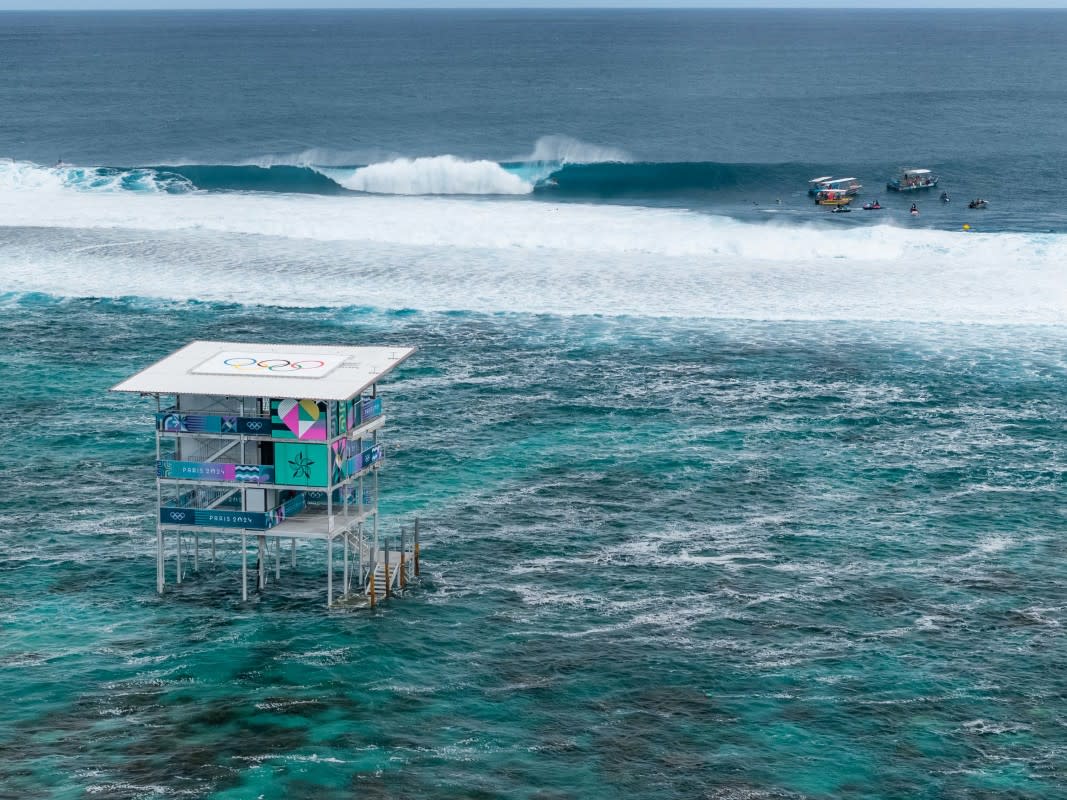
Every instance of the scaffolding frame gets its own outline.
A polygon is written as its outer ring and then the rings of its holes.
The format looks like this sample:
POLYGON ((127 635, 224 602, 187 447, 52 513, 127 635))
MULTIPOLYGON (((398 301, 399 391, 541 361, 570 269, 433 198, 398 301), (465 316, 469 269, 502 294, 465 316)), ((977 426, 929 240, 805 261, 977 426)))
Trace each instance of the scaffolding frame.
MULTIPOLYGON (((159 512, 156 517, 156 591, 162 595, 166 589, 166 552, 169 534, 174 536, 174 583, 178 586, 188 574, 183 563, 184 537, 192 537, 193 572, 200 571, 200 534, 210 534, 212 564, 217 562, 217 538, 239 538, 242 603, 249 599, 249 537, 255 537, 256 590, 266 590, 272 550, 274 580, 282 580, 282 540, 289 540, 289 567, 297 566, 297 540, 325 542, 327 608, 364 596, 372 607, 383 591, 386 596, 403 589, 416 579, 418 522, 416 518, 414 540, 409 543, 402 527, 398 549, 382 537, 378 519, 379 474, 383 461, 382 457, 336 482, 310 490, 303 484, 271 483, 236 483, 228 481, 162 477, 157 468, 156 495, 159 512), (324 494, 325 513, 305 511, 267 530, 203 525, 170 524, 163 522, 164 495, 181 494, 182 486, 193 493, 217 489, 219 494, 200 510, 208 510, 237 497, 241 511, 249 511, 249 492, 266 490, 324 494), (339 596, 334 592, 334 544, 341 543, 341 579, 339 596), (401 570, 389 570, 390 563, 406 565, 401 570), (360 503, 349 503, 353 495, 360 503)), ((174 431, 165 430, 156 422, 156 462, 161 463, 169 453, 184 455, 180 441, 191 442, 202 449, 211 443, 222 444, 196 463, 224 465, 218 460, 240 446, 241 465, 249 463, 249 444, 290 444, 292 439, 261 435, 174 431)), ((385 424, 385 414, 378 414, 345 431, 336 431, 337 402, 327 401, 327 437, 323 444, 329 450, 345 439, 361 443, 369 434, 371 450, 380 447, 378 434, 385 424)), ((155 394, 157 419, 166 412, 182 412, 181 395, 174 395, 174 403, 164 410, 162 394, 155 394)), ((272 398, 258 398, 259 408, 250 416, 270 420, 270 413, 263 411, 272 398)), ((240 416, 244 419, 246 398, 238 398, 240 416)), ((378 399, 377 384, 372 384, 370 399, 378 399)))
POLYGON ((199 572, 202 536, 210 538, 210 559, 217 565, 219 542, 233 542, 240 552, 242 601, 249 597, 249 548, 256 554, 254 581, 259 592, 281 577, 284 540, 289 540, 289 567, 296 567, 297 541, 325 543, 327 608, 339 600, 366 598, 373 606, 382 590, 387 596, 417 576, 417 568, 391 569, 391 564, 418 563, 417 538, 409 543, 402 529, 397 546, 383 535, 379 520, 379 473, 385 456, 378 435, 386 423, 376 383, 414 353, 414 348, 387 346, 357 347, 194 341, 113 387, 113 391, 130 392, 156 399, 156 590, 161 594, 167 590, 168 548, 174 557, 174 584, 181 584, 187 575, 186 560, 199 572), (339 597, 335 589, 336 566, 342 566, 339 597))

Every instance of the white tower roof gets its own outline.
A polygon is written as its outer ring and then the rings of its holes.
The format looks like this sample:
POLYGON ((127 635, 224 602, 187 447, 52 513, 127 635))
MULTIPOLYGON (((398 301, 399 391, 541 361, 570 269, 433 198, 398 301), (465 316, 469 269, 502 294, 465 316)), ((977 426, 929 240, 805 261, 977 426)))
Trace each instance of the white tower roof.
POLYGON ((402 346, 378 346, 358 347, 248 343, 209 341, 194 341, 113 387, 111 391, 153 394, 191 394, 236 397, 261 397, 326 400, 346 400, 355 396, 393 370, 414 352, 414 348, 402 346))

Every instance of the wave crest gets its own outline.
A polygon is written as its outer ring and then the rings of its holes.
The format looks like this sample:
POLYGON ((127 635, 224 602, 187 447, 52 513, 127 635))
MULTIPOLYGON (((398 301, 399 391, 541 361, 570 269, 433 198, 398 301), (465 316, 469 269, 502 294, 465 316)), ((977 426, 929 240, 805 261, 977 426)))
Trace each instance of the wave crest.
POLYGON ((516 160, 530 162, 548 162, 560 164, 587 164, 611 162, 626 163, 633 161, 632 156, 624 150, 608 146, 595 145, 562 135, 541 136, 535 143, 533 151, 528 155, 516 160))
POLYGON ((150 168, 79 167, 61 164, 48 168, 29 162, 0 159, 0 191, 21 190, 33 191, 67 189, 88 192, 186 193, 196 188, 189 179, 176 173, 150 168))
POLYGON ((466 161, 449 155, 410 159, 402 158, 358 168, 346 176, 338 170, 321 170, 344 188, 368 193, 402 195, 522 195, 532 193, 534 186, 496 163, 488 160, 466 161))

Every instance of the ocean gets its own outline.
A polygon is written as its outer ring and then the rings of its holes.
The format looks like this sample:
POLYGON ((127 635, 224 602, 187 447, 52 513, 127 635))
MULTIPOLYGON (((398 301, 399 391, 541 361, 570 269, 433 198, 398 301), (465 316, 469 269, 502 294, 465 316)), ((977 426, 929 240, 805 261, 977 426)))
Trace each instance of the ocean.
POLYGON ((805 798, 1055 798, 1067 787, 1067 545, 1067 183, 1067 13, 1028 11, 541 11, 0 13, 0 365, 5 376, 0 554, 0 796, 26 798, 805 798), (162 597, 155 595, 152 405, 108 388, 192 339, 417 346, 419 352, 381 386, 388 417, 381 503, 386 533, 421 520, 423 583, 377 609, 324 609, 321 559, 304 550, 298 568, 242 604, 234 552, 162 597), (830 214, 806 196, 807 180, 830 174, 860 179, 855 213, 830 214), (903 167, 929 167, 942 177, 938 189, 897 196, 884 183, 903 167))

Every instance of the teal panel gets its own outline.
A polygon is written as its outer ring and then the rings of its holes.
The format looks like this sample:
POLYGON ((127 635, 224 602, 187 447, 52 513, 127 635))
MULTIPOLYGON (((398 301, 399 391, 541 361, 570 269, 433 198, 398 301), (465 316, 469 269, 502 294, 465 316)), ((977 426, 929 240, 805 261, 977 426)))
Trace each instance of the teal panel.
POLYGON ((275 469, 278 484, 326 487, 330 463, 326 444, 315 444, 280 442, 275 444, 275 469))

